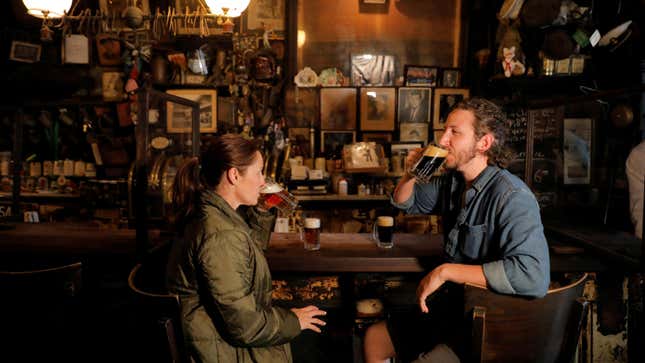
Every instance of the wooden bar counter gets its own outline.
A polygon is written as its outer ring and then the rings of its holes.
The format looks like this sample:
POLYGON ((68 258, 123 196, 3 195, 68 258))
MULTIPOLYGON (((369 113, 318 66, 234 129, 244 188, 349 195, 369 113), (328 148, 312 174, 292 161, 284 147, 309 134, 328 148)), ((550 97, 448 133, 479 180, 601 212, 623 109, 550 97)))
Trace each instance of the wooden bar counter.
POLYGON ((264 252, 272 271, 343 272, 418 272, 427 271, 441 260, 443 249, 443 236, 435 235, 404 234, 400 233, 395 234, 394 247, 389 249, 379 248, 371 238, 371 234, 321 233, 321 248, 316 251, 305 250, 297 234, 293 233, 273 233, 270 241, 269 248, 264 252))

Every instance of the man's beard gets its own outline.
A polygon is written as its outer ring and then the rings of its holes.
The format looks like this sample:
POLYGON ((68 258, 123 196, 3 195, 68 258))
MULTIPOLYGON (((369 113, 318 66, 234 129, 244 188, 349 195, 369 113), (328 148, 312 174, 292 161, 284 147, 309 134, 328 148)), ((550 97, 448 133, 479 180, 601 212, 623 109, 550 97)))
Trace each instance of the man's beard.
POLYGON ((444 165, 445 168, 451 170, 456 170, 463 166, 467 164, 476 157, 476 145, 477 144, 473 143, 470 149, 456 154, 452 153, 451 155, 455 158, 453 163, 448 163, 448 159, 444 165))

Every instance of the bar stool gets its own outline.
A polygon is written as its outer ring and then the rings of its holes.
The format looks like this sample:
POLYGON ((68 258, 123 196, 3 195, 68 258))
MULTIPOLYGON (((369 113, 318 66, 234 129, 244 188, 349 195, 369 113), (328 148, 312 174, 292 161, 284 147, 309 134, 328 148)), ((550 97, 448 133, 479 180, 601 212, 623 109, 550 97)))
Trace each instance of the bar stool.
POLYGON ((180 308, 178 296, 167 292, 165 285, 165 270, 170 244, 165 244, 149 252, 144 261, 135 265, 129 274, 128 285, 134 297, 134 307, 136 314, 136 320, 137 336, 141 338, 141 342, 137 342, 138 350, 136 358, 141 361, 179 363, 188 361, 185 355, 180 319, 180 308))
POLYGON ((580 278, 565 286, 549 290, 546 296, 540 299, 527 299, 515 296, 497 294, 481 286, 466 284, 464 294, 466 311, 472 318, 470 360, 471 362, 571 362, 574 356, 582 327, 587 315, 588 303, 582 297, 585 282, 588 274, 583 274, 580 278))

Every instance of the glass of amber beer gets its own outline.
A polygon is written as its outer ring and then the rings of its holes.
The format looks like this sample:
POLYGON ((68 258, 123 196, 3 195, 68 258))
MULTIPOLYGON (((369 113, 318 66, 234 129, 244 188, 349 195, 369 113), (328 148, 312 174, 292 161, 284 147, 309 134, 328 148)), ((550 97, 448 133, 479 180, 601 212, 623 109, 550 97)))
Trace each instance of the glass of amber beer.
POLYGON ((305 218, 303 222, 303 228, 300 229, 300 238, 304 243, 304 247, 306 250, 315 251, 320 249, 320 244, 321 222, 319 218, 305 218))
POLYGON ((264 209, 268 210, 275 207, 280 211, 283 216, 288 216, 294 211, 298 204, 298 200, 290 193, 279 184, 269 177, 265 177, 265 184, 260 191, 260 196, 257 205, 264 209))
POLYGON ((434 144, 430 144, 425 148, 423 149, 418 159, 413 163, 409 173, 416 178, 418 182, 424 183, 428 183, 435 172, 443 163, 448 153, 448 151, 434 144))

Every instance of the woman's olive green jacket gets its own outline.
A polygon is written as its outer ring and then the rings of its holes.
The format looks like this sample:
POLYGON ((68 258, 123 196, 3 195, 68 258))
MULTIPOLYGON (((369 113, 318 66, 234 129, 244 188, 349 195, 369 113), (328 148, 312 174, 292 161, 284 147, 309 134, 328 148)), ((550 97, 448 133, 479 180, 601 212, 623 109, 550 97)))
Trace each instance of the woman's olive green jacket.
POLYGON ((240 208, 236 213, 227 202, 214 192, 204 192, 201 197, 200 214, 184 228, 183 233, 174 243, 169 258, 167 270, 167 282, 169 290, 180 297, 182 325, 187 353, 193 362, 292 362, 289 341, 300 333, 299 321, 294 313, 286 309, 273 306, 271 301, 272 281, 268 265, 261 248, 268 242, 274 218, 270 213, 262 213, 253 208, 240 208))

